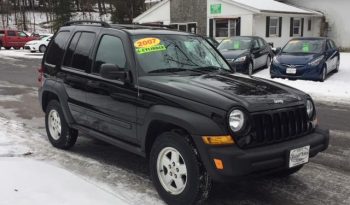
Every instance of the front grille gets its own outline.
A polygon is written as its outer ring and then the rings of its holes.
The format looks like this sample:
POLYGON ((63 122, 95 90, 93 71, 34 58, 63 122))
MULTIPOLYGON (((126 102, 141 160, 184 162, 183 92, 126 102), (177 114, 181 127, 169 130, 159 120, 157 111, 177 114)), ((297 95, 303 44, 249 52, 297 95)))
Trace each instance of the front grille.
POLYGON ((308 119, 306 109, 303 105, 302 107, 297 107, 254 114, 252 116, 252 123, 251 142, 245 147, 255 147, 263 145, 272 144, 289 140, 297 138, 305 135, 312 131, 313 128, 311 123, 308 119))
POLYGON ((284 66, 288 68, 300 68, 305 66, 305 65, 291 64, 281 64, 284 66))

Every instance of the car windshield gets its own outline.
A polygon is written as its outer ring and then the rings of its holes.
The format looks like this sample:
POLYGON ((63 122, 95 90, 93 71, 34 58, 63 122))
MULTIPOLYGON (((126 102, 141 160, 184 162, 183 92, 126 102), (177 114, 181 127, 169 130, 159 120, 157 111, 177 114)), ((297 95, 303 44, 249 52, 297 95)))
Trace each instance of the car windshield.
POLYGON ((236 37, 238 38, 234 38, 223 40, 219 46, 218 45, 218 50, 246 50, 251 48, 252 39, 250 38, 240 37, 236 37))
POLYGON ((133 37, 134 45, 137 58, 141 67, 145 73, 179 72, 186 71, 196 71, 200 72, 205 71, 209 71, 224 70, 231 71, 231 69, 217 52, 205 39, 196 36, 182 35, 138 35, 133 37))
POLYGON ((283 48, 282 52, 285 53, 321 53, 323 49, 324 45, 324 41, 322 40, 292 40, 287 43, 287 45, 283 48))

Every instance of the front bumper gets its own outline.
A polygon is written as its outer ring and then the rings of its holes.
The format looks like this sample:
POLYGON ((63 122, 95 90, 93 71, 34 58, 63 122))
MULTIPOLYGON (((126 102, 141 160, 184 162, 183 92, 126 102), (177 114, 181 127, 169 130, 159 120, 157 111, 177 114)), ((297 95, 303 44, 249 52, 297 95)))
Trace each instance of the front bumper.
POLYGON ((235 145, 234 146, 220 147, 205 146, 200 137, 195 137, 195 142, 199 151, 202 160, 209 174, 214 181, 222 182, 233 181, 246 177, 250 177, 262 175, 275 172, 286 169, 288 169, 289 158, 288 157, 290 150, 310 145, 310 158, 316 156, 318 153, 327 149, 329 142, 329 130, 322 130, 317 128, 313 133, 300 138, 271 145, 256 148, 246 149, 241 149, 235 145), (224 169, 220 170, 216 169, 213 159, 221 159, 224 165, 224 169))
POLYGON ((315 67, 310 67, 307 65, 302 66, 296 68, 296 73, 294 74, 287 74, 286 69, 289 68, 281 64, 273 63, 272 62, 270 69, 270 74, 272 78, 282 78, 297 79, 314 80, 318 80, 322 77, 323 65, 324 64, 321 64, 315 67))

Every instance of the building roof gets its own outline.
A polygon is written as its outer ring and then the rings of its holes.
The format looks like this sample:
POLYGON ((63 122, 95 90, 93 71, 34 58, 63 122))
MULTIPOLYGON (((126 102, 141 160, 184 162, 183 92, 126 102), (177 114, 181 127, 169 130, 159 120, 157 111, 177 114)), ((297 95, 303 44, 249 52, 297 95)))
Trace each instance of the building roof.
POLYGON ((133 22, 137 23, 141 23, 139 22, 143 20, 141 19, 145 19, 154 12, 156 12, 160 10, 165 8, 169 9, 169 11, 165 12, 167 13, 167 16, 157 16, 158 20, 169 20, 170 22, 170 4, 170 0, 164 0, 160 1, 152 7, 144 12, 145 13, 140 14, 140 15, 133 19, 133 22), (168 4, 168 8, 167 6, 168 4))
POLYGON ((279 13, 296 14, 317 15, 323 16, 322 15, 322 14, 318 12, 310 10, 304 9, 274 0, 222 0, 225 2, 233 4, 255 12, 264 13, 279 13))

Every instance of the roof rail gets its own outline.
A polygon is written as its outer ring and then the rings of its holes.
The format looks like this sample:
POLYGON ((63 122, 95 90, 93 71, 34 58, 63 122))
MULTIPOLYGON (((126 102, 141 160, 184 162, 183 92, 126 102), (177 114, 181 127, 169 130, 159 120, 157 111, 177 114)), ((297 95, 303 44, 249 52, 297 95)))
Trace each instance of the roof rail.
POLYGON ((143 23, 141 24, 136 24, 134 25, 145 26, 153 27, 168 28, 172 28, 171 25, 167 25, 157 24, 147 23, 143 23))
POLYGON ((77 24, 99 24, 103 27, 109 28, 111 27, 108 23, 101 21, 84 20, 78 20, 80 21, 71 21, 67 22, 62 26, 69 26, 77 24))

